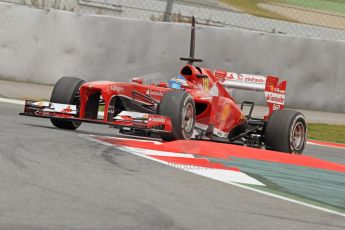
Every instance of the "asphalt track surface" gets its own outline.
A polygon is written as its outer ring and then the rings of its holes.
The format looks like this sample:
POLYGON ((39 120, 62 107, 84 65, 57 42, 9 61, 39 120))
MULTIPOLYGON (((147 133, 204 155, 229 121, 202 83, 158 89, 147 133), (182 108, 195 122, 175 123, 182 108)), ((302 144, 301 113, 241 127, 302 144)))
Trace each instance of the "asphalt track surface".
MULTIPOLYGON (((37 230, 46 229, 314 229, 345 229, 344 217, 285 201, 216 181, 150 161, 80 137, 80 134, 109 135, 116 135, 114 130, 101 126, 83 124, 78 131, 66 131, 55 128, 50 124, 49 120, 18 116, 23 106, 4 103, 0 104, 0 229, 33 229, 37 230)), ((313 146, 308 146, 304 155, 310 155, 330 161, 345 164, 345 150, 313 146)))

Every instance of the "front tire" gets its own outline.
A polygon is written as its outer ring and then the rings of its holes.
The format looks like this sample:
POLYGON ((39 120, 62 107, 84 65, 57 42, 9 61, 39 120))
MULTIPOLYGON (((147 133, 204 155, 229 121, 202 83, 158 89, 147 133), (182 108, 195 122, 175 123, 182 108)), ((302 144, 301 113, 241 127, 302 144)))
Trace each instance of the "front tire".
POLYGON ((284 152, 295 154, 302 154, 303 151, 306 145, 307 137, 307 127, 305 119, 302 113, 297 111, 289 110, 275 110, 271 115, 266 124, 264 134, 264 138, 265 144, 267 149, 284 152))
MULTIPOLYGON (((80 86, 85 83, 85 81, 79 78, 73 77, 61 77, 55 85, 52 92, 50 102, 64 104, 79 105, 79 99, 78 95, 80 86)), ((51 123, 56 127, 64 129, 73 130, 77 129, 81 124, 81 122, 69 121, 67 121, 59 119, 51 119, 51 123)))
POLYGON ((180 140, 187 140, 191 138, 194 130, 195 120, 195 104, 193 99, 190 94, 184 91, 177 91, 173 90, 165 93, 159 105, 158 114, 166 116, 170 118, 172 123, 172 133, 160 133, 161 138, 165 141, 180 140))

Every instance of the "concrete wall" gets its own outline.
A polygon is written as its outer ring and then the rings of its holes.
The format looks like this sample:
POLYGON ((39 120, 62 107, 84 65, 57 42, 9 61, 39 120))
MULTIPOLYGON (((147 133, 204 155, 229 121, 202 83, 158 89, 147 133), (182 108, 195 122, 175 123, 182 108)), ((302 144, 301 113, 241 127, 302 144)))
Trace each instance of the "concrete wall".
MULTIPOLYGON (((7 79, 53 84, 59 77, 66 75, 78 76, 87 80, 106 80, 127 81, 129 77, 144 75, 148 78, 170 78, 176 74, 183 63, 179 61, 179 56, 186 56, 188 52, 190 29, 190 25, 138 21, 126 19, 101 16, 81 15, 55 10, 41 10, 25 7, 0 4, 0 77, 7 79)), ((328 111, 345 112, 345 93, 343 89, 345 85, 345 42, 311 39, 206 27, 198 27, 197 38, 196 56, 201 57, 205 60, 202 66, 232 71, 266 75, 272 74, 288 80, 288 90, 287 103, 289 107, 328 111)), ((261 93, 235 92, 238 99, 264 101, 261 93)))

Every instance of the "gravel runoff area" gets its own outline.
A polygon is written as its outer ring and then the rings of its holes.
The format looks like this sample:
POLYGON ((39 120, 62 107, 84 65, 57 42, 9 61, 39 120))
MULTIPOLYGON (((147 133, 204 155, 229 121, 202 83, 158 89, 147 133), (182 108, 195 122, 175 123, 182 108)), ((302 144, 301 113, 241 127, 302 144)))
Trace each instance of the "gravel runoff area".
MULTIPOLYGON (((301 21, 307 24, 295 23, 284 21, 258 17, 232 9, 231 6, 225 6, 225 4, 214 0, 202 0, 202 2, 197 1, 205 6, 198 8, 195 4, 185 3, 191 0, 185 1, 176 1, 172 11, 173 14, 179 14, 190 17, 194 16, 201 22, 205 22, 212 19, 212 24, 219 26, 223 26, 227 28, 273 33, 286 34, 292 36, 296 36, 317 38, 335 40, 345 40, 345 33, 344 29, 335 29, 324 27, 314 26, 315 23, 310 23, 313 25, 308 25, 309 21, 301 21), (220 6, 228 9, 229 10, 219 9, 218 6, 220 6)), ((122 1, 121 17, 130 18, 134 18, 142 20, 150 20, 153 18, 160 18, 166 7, 166 1, 138 0, 132 0, 130 1, 122 1), (137 9, 138 5, 142 10, 137 9)), ((89 7, 83 12, 83 8, 80 6, 81 13, 86 13, 97 13, 98 8, 94 11, 89 7)), ((270 10, 280 13, 281 9, 273 8, 270 5, 270 10)), ((0 4, 8 4, 8 2, 18 2, 13 0, 8 0, 5 2, 0 2, 0 4)), ((267 5, 260 5, 264 8, 267 8, 267 5)), ((115 5, 117 4, 115 0, 113 0, 115 5)), ((300 13, 295 17, 300 17, 300 13)), ((192 0, 193 2, 197 2, 196 0, 192 0)), ((298 21, 300 18, 296 18, 298 21)))
MULTIPOLYGON (((4 80, 0 80, 0 97, 5 98, 17 99, 22 100, 28 99, 39 100, 49 100, 53 87, 54 86, 48 85, 44 85, 31 83, 17 82, 4 80)), ((303 110, 295 108, 300 111, 305 115, 308 122, 317 123, 338 124, 345 125, 345 114, 339 113, 335 113, 316 111, 303 110)), ((254 116, 260 117, 264 116, 267 112, 267 107, 263 106, 256 106, 253 113, 254 116)))
POLYGON ((257 5, 262 8, 279 14, 300 22, 312 25, 316 25, 343 30, 345 29, 345 18, 343 14, 318 10, 317 11, 311 10, 307 10, 302 7, 296 7, 298 6, 291 7, 284 5, 274 5, 261 3, 257 5))

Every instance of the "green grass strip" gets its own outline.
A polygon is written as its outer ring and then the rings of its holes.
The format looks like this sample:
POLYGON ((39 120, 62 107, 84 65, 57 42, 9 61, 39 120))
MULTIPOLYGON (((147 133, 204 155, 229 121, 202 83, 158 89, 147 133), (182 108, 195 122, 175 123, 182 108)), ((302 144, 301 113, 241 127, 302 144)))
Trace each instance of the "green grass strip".
POLYGON ((335 125, 327 124, 315 123, 311 123, 309 124, 308 125, 308 138, 311 139, 317 140, 330 142, 345 143, 345 125, 335 125))

